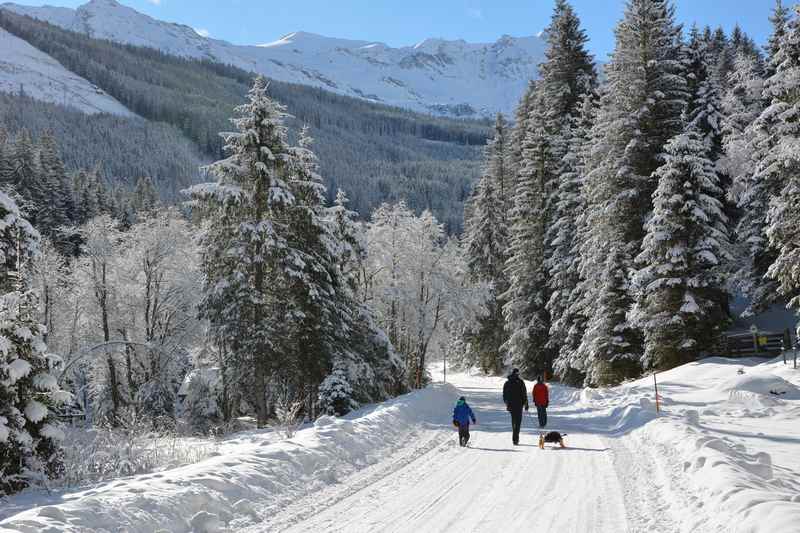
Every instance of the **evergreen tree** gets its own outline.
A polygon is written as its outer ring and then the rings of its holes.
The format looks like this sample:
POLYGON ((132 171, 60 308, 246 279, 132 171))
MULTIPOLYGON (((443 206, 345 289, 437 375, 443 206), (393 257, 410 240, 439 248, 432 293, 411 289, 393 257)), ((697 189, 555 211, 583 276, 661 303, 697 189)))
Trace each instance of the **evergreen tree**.
POLYGON ((737 227, 737 240, 747 246, 749 259, 740 274, 740 282, 751 301, 751 311, 757 311, 776 301, 779 297, 776 282, 764 276, 776 258, 777 251, 770 248, 765 231, 770 224, 767 214, 772 200, 780 195, 797 169, 795 152, 796 142, 800 133, 800 100, 797 93, 800 88, 800 22, 796 15, 787 24, 784 31, 777 26, 774 33, 785 32, 777 50, 771 61, 774 73, 765 81, 764 97, 768 99, 768 105, 745 132, 753 161, 753 173, 742 186, 739 202, 743 215, 737 227))
POLYGON ((580 262, 581 236, 585 231, 582 221, 586 213, 586 201, 583 190, 589 137, 595 114, 595 95, 588 93, 583 96, 580 114, 574 117, 567 134, 568 149, 559 172, 559 184, 555 209, 554 223, 551 228, 550 241, 552 248, 548 265, 549 269, 551 294, 546 308, 552 318, 550 337, 560 342, 553 370, 562 380, 578 386, 584 379, 584 367, 577 353, 585 328, 586 310, 582 308, 584 285, 580 276, 580 262))
POLYGON ((504 271, 508 244, 507 210, 505 198, 510 195, 505 189, 508 185, 505 163, 505 122, 502 115, 498 115, 493 139, 487 144, 485 170, 477 186, 471 202, 472 210, 466 236, 466 258, 471 280, 488 284, 490 288, 486 304, 487 314, 480 319, 478 330, 469 334, 481 368, 488 373, 498 373, 502 370, 503 356, 501 347, 505 340, 505 335, 502 311, 503 301, 502 296, 508 287, 504 271))
POLYGON ((8 495, 46 477, 55 477, 62 472, 59 441, 64 438, 53 414, 53 408, 68 399, 69 395, 61 391, 56 379, 51 373, 52 358, 48 355, 42 337, 44 328, 37 321, 38 306, 34 294, 30 292, 24 266, 36 249, 39 235, 22 216, 16 205, 7 195, 0 193, 0 216, 4 222, 0 238, 0 250, 3 261, 0 265, 0 356, 0 496, 8 495))
POLYGON ((10 183, 25 203, 24 207, 32 224, 36 225, 40 214, 47 209, 46 185, 42 178, 42 172, 37 153, 32 137, 27 130, 23 130, 17 137, 13 143, 12 160, 12 172, 10 178, 10 183))
POLYGON ((768 55, 768 62, 767 66, 766 77, 772 76, 778 68, 778 61, 777 56, 779 55, 783 40, 787 32, 787 28, 790 18, 790 10, 783 6, 782 0, 775 0, 775 5, 770 20, 773 29, 766 47, 768 55))
POLYGON ((708 351, 722 331, 728 317, 726 306, 721 305, 719 294, 725 292, 721 266, 729 257, 727 218, 723 212, 723 194, 714 165, 709 156, 709 147, 696 129, 689 129, 688 133, 678 135, 667 145, 665 162, 656 172, 659 184, 654 196, 654 211, 646 226, 647 233, 637 262, 640 267, 634 279, 640 295, 634 314, 635 322, 644 331, 645 349, 642 363, 645 368, 667 369, 695 360, 700 354, 708 351))
POLYGON ((200 309, 201 316, 209 321, 215 334, 230 355, 232 366, 236 367, 240 387, 251 392, 250 397, 255 403, 259 427, 266 423, 268 414, 266 399, 269 378, 284 367, 286 353, 296 353, 297 347, 291 343, 293 326, 304 317, 291 297, 291 276, 302 277, 302 260, 288 242, 289 224, 288 212, 295 199, 288 185, 289 148, 284 124, 285 110, 266 95, 266 82, 259 76, 250 91, 246 103, 236 108, 237 118, 232 120, 238 132, 226 134, 228 158, 212 164, 208 170, 219 179, 217 183, 195 186, 191 190, 206 215, 206 228, 202 240, 202 263, 206 278, 204 300, 200 309))
MULTIPOLYGON (((628 5, 623 19, 616 28, 616 48, 606 69, 608 81, 601 99, 597 119, 592 131, 592 147, 589 155, 586 188, 587 208, 586 233, 581 252, 581 275, 584 280, 603 280, 602 266, 608 266, 609 243, 621 243, 613 263, 623 272, 631 272, 644 235, 643 227, 652 207, 652 195, 657 185, 652 173, 661 165, 663 148, 667 140, 682 130, 682 119, 686 98, 686 82, 683 70, 679 28, 674 24, 674 8, 666 0, 632 0, 628 5)), ((580 356, 590 362, 604 362, 603 374, 620 380, 635 374, 636 366, 625 359, 629 354, 641 353, 641 346, 624 346, 624 356, 592 353, 599 346, 612 346, 611 340, 586 337, 581 344, 580 356)), ((616 281, 605 306, 592 314, 588 329, 598 334, 611 331, 628 331, 627 308, 611 309, 610 304, 630 305, 634 295, 623 296, 617 292, 630 285, 616 281)), ((598 300, 597 291, 608 290, 607 281, 589 282, 583 298, 589 302, 598 300)), ((588 379, 599 374, 587 368, 588 379)), ((635 342, 631 336, 627 343, 635 342)))
POLYGON ((641 373, 641 335, 628 318, 628 311, 633 304, 629 279, 628 260, 620 245, 612 240, 609 246, 603 267, 599 273, 593 304, 594 313, 587 324, 587 329, 580 348, 586 375, 586 383, 595 386, 617 385, 622 377, 635 377, 641 373))
POLYGON ((529 132, 523 147, 523 166, 517 179, 514 206, 511 215, 509 258, 507 262, 506 275, 509 281, 509 290, 501 296, 505 301, 503 311, 508 339, 502 348, 507 354, 507 362, 518 368, 524 376, 532 377, 546 370, 549 362, 547 347, 550 319, 546 311, 547 295, 546 289, 547 277, 545 262, 545 195, 541 175, 537 172, 543 163, 544 133, 541 129, 529 132))
POLYGON ((294 198, 288 209, 288 225, 287 242, 296 258, 301 262, 297 272, 290 273, 290 294, 302 318, 297 321, 295 338, 302 387, 310 401, 316 400, 318 393, 317 388, 328 373, 336 357, 346 350, 347 338, 354 325, 353 305, 339 272, 337 255, 340 246, 332 232, 325 206, 325 189, 319 170, 317 158, 311 148, 313 141, 306 127, 300 132, 299 145, 290 149, 288 186, 294 198))
POLYGON ((133 193, 133 198, 132 207, 138 212, 145 213, 154 210, 158 206, 159 200, 159 195, 150 177, 145 176, 138 179, 133 193))
POLYGON ((61 240, 58 234, 58 229, 68 225, 74 212, 73 195, 64 164, 59 153, 55 138, 51 132, 47 132, 40 138, 40 163, 42 175, 42 182, 46 185, 47 209, 41 211, 38 229, 48 235, 55 243, 61 240))
POLYGON ((778 251, 777 257, 768 270, 768 275, 777 282, 781 294, 788 299, 788 307, 800 312, 800 271, 797 267, 800 262, 800 181, 796 173, 790 177, 789 183, 777 198, 773 201, 769 215, 770 224, 767 233, 771 246, 778 251))
POLYGON ((547 44, 544 61, 539 67, 540 77, 528 102, 530 109, 526 120, 520 161, 517 170, 517 192, 511 225, 512 243, 509 262, 515 272, 508 296, 527 301, 517 302, 509 300, 507 305, 517 324, 507 324, 510 333, 522 323, 527 324, 527 334, 509 339, 508 347, 514 347, 513 359, 530 372, 552 372, 553 357, 562 342, 560 338, 549 339, 550 315, 546 307, 551 289, 549 261, 556 236, 551 230, 558 210, 558 192, 562 162, 568 151, 570 122, 575 115, 582 95, 594 89, 596 80, 593 58, 584 47, 588 40, 572 7, 564 0, 557 0, 550 24, 546 30, 547 44), (535 296, 526 295, 522 287, 535 287, 535 296), (520 202, 535 202, 531 205, 520 205, 520 202), (524 243, 526 238, 532 238, 532 242, 524 243), (527 266, 523 261, 535 261, 527 266), (539 220, 530 220, 531 215, 539 220))

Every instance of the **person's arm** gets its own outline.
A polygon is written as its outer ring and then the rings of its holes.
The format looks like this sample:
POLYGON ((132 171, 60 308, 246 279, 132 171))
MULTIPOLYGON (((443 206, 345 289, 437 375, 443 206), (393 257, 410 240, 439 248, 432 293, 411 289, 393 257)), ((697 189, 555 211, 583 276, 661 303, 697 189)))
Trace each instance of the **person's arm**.
POLYGON ((520 380, 524 402, 524 408, 526 411, 529 410, 529 404, 527 396, 527 389, 524 380, 520 380))
POLYGON ((477 424, 477 421, 473 411, 470 406, 469 410, 469 414, 474 424, 477 424))
POLYGON ((546 408, 549 407, 549 389, 546 385, 544 388, 545 394, 545 403, 544 407, 546 408))

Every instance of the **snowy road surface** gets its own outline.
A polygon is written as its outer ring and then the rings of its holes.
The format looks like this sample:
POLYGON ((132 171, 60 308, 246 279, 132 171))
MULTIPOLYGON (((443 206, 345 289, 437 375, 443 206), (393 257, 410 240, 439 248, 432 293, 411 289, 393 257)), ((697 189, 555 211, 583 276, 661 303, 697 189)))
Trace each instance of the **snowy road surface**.
POLYGON ((652 376, 612 388, 577 390, 552 384, 548 428, 568 433, 566 449, 536 447, 538 430, 533 412, 525 416, 520 447, 511 446, 510 419, 500 402, 503 379, 459 374, 448 376, 448 384, 436 383, 425 389, 361 409, 343 418, 321 417, 289 439, 275 442, 275 433, 252 432, 244 439, 233 436, 216 456, 188 466, 50 494, 28 491, 0 504, 0 533, 14 532, 249 533, 276 532, 512 532, 522 531, 597 532, 798 533, 800 529, 800 371, 782 362, 710 358, 659 374, 660 414, 655 411, 652 376), (450 417, 455 400, 464 393, 478 417, 469 449, 459 448, 450 417))
MULTIPOLYGON (((544 531, 551 530, 568 532, 623 531, 628 530, 622 492, 606 439, 599 436, 573 432, 575 426, 569 424, 558 408, 551 410, 550 428, 568 432, 568 448, 537 448, 538 429, 533 412, 525 415, 520 447, 511 444, 510 416, 504 409, 501 397, 502 380, 457 375, 454 383, 466 396, 478 418, 478 425, 472 427, 472 440, 468 449, 458 448, 454 429, 446 440, 355 493, 342 498, 323 511, 295 524, 287 531, 366 532, 395 532, 544 531)), ((283 529, 294 516, 278 516, 270 523, 253 530, 272 531, 283 529)))

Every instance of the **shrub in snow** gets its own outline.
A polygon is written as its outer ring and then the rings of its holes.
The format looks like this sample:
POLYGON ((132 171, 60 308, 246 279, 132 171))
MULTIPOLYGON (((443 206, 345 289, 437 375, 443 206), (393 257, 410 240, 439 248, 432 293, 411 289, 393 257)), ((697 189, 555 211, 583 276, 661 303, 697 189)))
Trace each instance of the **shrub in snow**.
POLYGON ((320 386, 319 391, 319 402, 321 411, 326 414, 331 415, 342 415, 358 407, 358 405, 353 398, 353 391, 349 382, 346 369, 341 367, 335 368, 332 373, 327 376, 320 386))
POLYGON ((49 373, 55 359, 48 355, 42 337, 44 328, 36 321, 37 303, 35 296, 27 290, 20 266, 37 250, 38 234, 21 215, 17 207, 9 197, 0 192, 0 496, 18 491, 33 482, 56 476, 62 469, 59 441, 62 435, 53 418, 51 408, 67 400, 69 395, 61 391, 55 378, 49 373))
POLYGON ((223 417, 219 399, 221 392, 221 380, 219 367, 196 369, 187 375, 178 393, 180 401, 179 408, 179 415, 188 425, 193 432, 207 434, 214 428, 223 424, 223 417))

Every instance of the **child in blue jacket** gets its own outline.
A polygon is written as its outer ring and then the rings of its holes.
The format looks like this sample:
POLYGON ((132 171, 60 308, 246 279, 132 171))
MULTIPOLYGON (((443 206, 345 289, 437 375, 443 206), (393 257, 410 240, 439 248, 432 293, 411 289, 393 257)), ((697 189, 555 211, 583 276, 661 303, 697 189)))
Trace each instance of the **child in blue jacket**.
POLYGON ((470 439, 470 435, 469 431, 470 419, 473 423, 477 423, 475 416, 471 408, 466 402, 465 398, 463 396, 458 399, 453 412, 453 423, 459 430, 459 440, 460 446, 465 447, 470 439))

